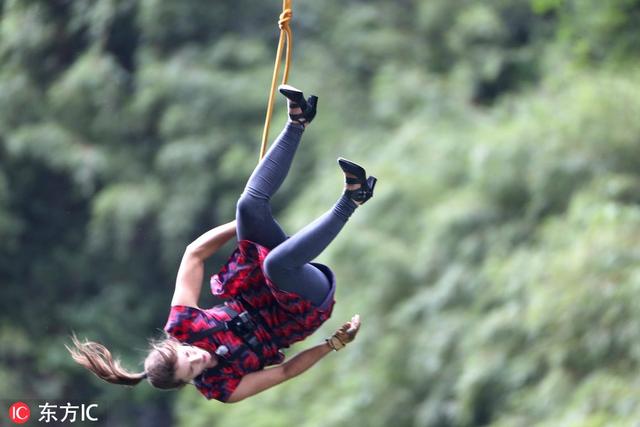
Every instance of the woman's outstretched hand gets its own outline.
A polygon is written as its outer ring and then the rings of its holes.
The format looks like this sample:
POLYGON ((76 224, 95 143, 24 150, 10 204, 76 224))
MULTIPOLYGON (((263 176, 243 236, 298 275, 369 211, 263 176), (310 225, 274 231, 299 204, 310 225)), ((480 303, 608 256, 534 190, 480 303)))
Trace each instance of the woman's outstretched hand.
POLYGON ((351 321, 344 324, 329 338, 326 340, 328 345, 334 350, 338 351, 345 347, 346 345, 354 340, 360 328, 360 316, 357 314, 352 317, 351 321))

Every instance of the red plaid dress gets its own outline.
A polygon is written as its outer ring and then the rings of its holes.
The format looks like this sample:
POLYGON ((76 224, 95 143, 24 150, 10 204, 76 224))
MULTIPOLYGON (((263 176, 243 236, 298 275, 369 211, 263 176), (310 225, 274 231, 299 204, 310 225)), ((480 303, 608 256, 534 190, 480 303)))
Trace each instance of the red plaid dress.
MULTIPOLYGON (((330 316, 333 308, 335 284, 333 274, 329 268, 321 264, 312 264, 325 273, 331 284, 331 290, 323 303, 317 307, 307 300, 294 293, 282 291, 266 277, 263 271, 263 261, 269 253, 268 249, 250 241, 239 241, 237 247, 221 270, 211 278, 211 288, 214 295, 227 299, 226 304, 238 312, 248 309, 258 315, 256 336, 262 347, 261 356, 255 353, 230 331, 219 332, 192 343, 213 353, 219 345, 226 345, 235 357, 231 360, 206 370, 194 380, 195 385, 205 397, 225 402, 237 387, 242 377, 248 373, 260 370, 265 366, 282 363, 284 356, 279 350, 304 339, 320 327, 330 316)), ((177 339, 184 342, 194 333, 213 327, 228 319, 227 313, 218 306, 205 310, 183 306, 172 306, 165 330, 177 339)))

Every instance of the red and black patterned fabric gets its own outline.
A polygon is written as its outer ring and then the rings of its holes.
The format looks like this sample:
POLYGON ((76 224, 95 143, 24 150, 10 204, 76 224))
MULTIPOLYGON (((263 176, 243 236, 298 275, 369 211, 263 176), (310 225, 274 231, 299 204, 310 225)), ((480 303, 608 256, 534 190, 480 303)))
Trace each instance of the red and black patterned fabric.
MULTIPOLYGON (((221 344, 227 346, 234 357, 227 361, 205 371, 194 379, 195 386, 205 397, 226 402, 244 375, 261 369, 265 366, 282 363, 284 356, 279 350, 305 338, 311 334, 330 317, 333 308, 335 284, 331 270, 322 264, 314 264, 330 279, 331 289, 325 301, 318 307, 296 294, 280 290, 263 273, 263 261, 269 253, 268 249, 250 241, 239 241, 237 247, 221 270, 211 278, 211 288, 214 295, 227 299, 226 304, 238 313, 248 308, 259 325, 256 334, 261 346, 262 355, 257 355, 238 337, 230 331, 219 331, 192 344, 214 353, 221 344)), ((186 306, 172 306, 165 331, 184 343, 197 332, 214 327, 229 319, 229 315, 219 305, 205 310, 186 306)))
MULTIPOLYGON (((248 373, 262 369, 266 365, 278 364, 284 360, 284 356, 273 342, 263 326, 259 325, 255 335, 261 344, 261 355, 256 354, 237 336, 229 330, 220 330, 189 343, 214 353, 219 346, 225 345, 233 357, 221 361, 216 367, 206 370, 193 381, 198 390, 209 399, 217 399, 225 402, 239 383, 241 378, 248 373)), ((165 329, 170 335, 183 342, 188 342, 195 333, 218 326, 231 319, 229 315, 220 305, 205 310, 187 306, 176 305, 172 307, 165 329)), ((230 301, 226 304, 238 313, 245 310, 238 301, 230 301)))

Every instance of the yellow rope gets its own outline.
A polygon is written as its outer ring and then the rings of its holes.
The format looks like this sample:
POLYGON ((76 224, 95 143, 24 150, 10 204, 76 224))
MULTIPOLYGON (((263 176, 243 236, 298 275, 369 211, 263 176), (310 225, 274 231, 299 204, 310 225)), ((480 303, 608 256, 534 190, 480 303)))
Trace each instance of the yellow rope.
POLYGON ((292 15, 291 0, 283 0, 283 11, 280 15, 278 23, 280 30, 280 35, 272 79, 271 88, 269 96, 266 117, 263 131, 260 155, 261 160, 266 153, 267 143, 271 119, 273 111, 273 105, 276 87, 276 83, 278 78, 283 47, 286 40, 286 55, 283 75, 282 84, 286 84, 288 79, 293 40, 292 32, 289 26, 292 15))

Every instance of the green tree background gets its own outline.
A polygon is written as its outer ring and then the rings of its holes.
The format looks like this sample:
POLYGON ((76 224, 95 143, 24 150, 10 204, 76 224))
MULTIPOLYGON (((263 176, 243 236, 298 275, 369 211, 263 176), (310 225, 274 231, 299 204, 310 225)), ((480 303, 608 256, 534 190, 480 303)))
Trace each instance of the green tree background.
MULTIPOLYGON (((194 388, 162 393, 145 384, 130 389, 104 384, 71 362, 64 347, 71 332, 106 343, 131 368, 140 368, 148 337, 157 336, 166 318, 176 270, 185 245, 198 234, 233 217, 235 201, 256 161, 278 34, 279 1, 131 0, 2 0, 0 12, 0 399, 66 399, 100 403, 103 426, 452 426, 634 426, 640 418, 640 248, 640 0, 367 0, 294 1, 294 60, 290 83, 320 96, 319 115, 307 133, 288 181, 274 200, 274 211, 291 233, 323 212, 340 193, 342 176, 334 162, 341 155, 361 162, 380 179, 376 197, 360 210, 321 260, 334 267, 339 279, 335 314, 323 329, 288 354, 322 338, 357 311, 364 320, 360 337, 348 350, 328 357, 305 375, 238 405, 225 405, 203 399, 194 388)), ((279 98, 272 136, 285 119, 284 102, 279 98)), ((208 266, 214 273, 232 248, 228 245, 208 266)))

